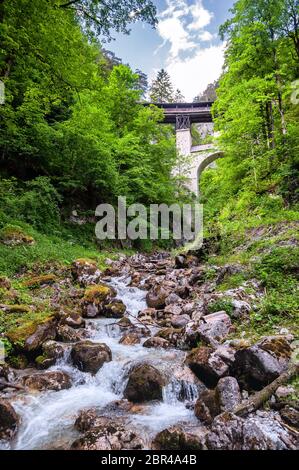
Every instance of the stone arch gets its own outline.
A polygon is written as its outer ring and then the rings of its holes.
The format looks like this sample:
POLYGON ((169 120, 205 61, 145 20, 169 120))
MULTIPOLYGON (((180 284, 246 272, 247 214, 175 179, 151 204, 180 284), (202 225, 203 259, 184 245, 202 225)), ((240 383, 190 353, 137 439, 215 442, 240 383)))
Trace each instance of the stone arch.
POLYGON ((215 151, 211 153, 204 152, 206 153, 195 154, 191 154, 194 155, 191 169, 190 174, 190 188, 192 192, 196 194, 197 198, 199 195, 199 187, 200 177, 205 168, 213 162, 218 159, 224 157, 224 153, 221 151, 215 151))
POLYGON ((198 182, 200 181, 200 177, 205 168, 216 160, 223 157, 224 155, 224 153, 220 151, 216 151, 218 152, 215 152, 206 156, 200 163, 197 170, 197 176, 198 182))

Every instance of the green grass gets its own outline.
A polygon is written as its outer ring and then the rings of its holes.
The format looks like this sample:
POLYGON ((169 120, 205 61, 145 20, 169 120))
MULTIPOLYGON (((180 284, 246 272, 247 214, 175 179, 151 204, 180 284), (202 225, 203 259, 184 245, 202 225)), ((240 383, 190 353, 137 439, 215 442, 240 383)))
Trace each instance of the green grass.
MULTIPOLYGON (((28 225, 24 225, 23 227, 27 234, 33 237, 36 242, 32 245, 7 246, 0 242, 0 275, 12 276, 18 272, 30 269, 36 264, 43 265, 50 262, 68 265, 74 260, 78 258, 89 258, 95 260, 100 268, 105 268, 105 260, 107 257, 114 258, 121 252, 130 253, 130 251, 110 248, 106 248, 102 250, 98 249, 89 233, 87 233, 84 241, 82 240, 69 230, 64 229, 62 233, 57 234, 45 235, 38 232, 28 225)), ((83 239, 84 235, 79 235, 83 239)))

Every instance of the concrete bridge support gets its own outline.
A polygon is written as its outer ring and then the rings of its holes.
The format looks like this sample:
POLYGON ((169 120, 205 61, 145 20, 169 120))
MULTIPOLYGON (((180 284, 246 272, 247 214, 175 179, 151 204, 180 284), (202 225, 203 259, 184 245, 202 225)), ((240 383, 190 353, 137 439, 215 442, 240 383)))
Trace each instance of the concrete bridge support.
POLYGON ((188 169, 184 168, 184 174, 188 179, 187 188, 199 198, 199 182, 202 171, 216 160, 224 156, 223 152, 217 150, 213 144, 208 144, 192 147, 192 137, 190 128, 184 129, 176 129, 176 142, 177 148, 182 158, 186 157, 186 161, 189 160, 187 165, 188 169))

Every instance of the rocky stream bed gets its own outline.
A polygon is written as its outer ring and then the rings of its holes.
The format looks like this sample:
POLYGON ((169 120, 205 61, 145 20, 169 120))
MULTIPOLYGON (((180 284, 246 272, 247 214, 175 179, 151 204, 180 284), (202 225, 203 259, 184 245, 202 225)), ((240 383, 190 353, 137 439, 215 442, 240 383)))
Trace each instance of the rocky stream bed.
POLYGON ((253 344, 242 338, 232 337, 235 321, 245 321, 251 307, 261 294, 258 283, 252 279, 253 293, 249 295, 244 287, 230 291, 233 308, 231 315, 222 310, 210 313, 207 306, 217 297, 215 288, 228 270, 235 272, 239 267, 227 266, 219 268, 215 280, 208 281, 199 257, 180 255, 173 259, 167 253, 152 256, 136 255, 109 262, 109 267, 102 273, 91 260, 75 260, 68 276, 59 281, 53 277, 39 282, 53 289, 52 306, 56 313, 54 317, 42 323, 23 340, 22 351, 29 361, 28 367, 16 370, 5 364, 0 364, 0 449, 71 449, 87 450, 152 449, 194 450, 217 449, 298 449, 299 403, 289 398, 293 388, 286 384, 278 386, 262 406, 244 413, 237 412, 240 405, 290 369, 294 336, 288 331, 278 331, 275 335, 263 337, 253 344))

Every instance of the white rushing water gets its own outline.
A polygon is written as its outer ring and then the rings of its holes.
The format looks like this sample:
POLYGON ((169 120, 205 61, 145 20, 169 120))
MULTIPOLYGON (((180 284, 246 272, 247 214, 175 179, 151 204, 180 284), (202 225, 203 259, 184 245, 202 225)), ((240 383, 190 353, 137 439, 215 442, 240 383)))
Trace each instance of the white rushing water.
MULTIPOLYGON (((81 372, 70 363, 68 354, 49 370, 63 370, 71 376, 73 385, 70 389, 57 392, 51 391, 26 395, 20 395, 12 404, 21 417, 21 426, 17 436, 12 445, 13 449, 48 449, 68 447, 75 440, 78 435, 74 428, 74 422, 79 411, 92 407, 96 407, 105 415, 105 408, 109 403, 121 399, 128 379, 128 371, 134 363, 148 362, 163 371, 171 375, 171 371, 183 361, 184 353, 176 350, 166 350, 154 348, 145 348, 140 344, 128 346, 119 344, 119 340, 123 333, 114 324, 119 320, 105 319, 88 320, 87 325, 92 341, 108 344, 112 352, 112 361, 104 364, 97 374, 93 376, 88 373, 81 372)), ((194 422, 194 413, 186 407, 184 402, 179 400, 183 388, 187 401, 194 401, 197 395, 196 387, 173 378, 163 391, 163 401, 158 403, 150 403, 144 406, 138 414, 127 415, 129 419, 145 438, 150 438, 165 427, 181 422, 194 422)), ((139 311, 146 308, 145 291, 128 286, 128 279, 112 279, 111 284, 116 288, 118 296, 126 305, 129 314, 136 317, 139 311)), ((109 416, 113 416, 110 410, 109 416)))

